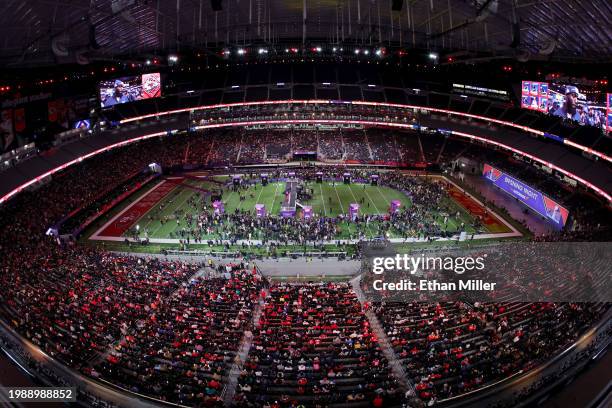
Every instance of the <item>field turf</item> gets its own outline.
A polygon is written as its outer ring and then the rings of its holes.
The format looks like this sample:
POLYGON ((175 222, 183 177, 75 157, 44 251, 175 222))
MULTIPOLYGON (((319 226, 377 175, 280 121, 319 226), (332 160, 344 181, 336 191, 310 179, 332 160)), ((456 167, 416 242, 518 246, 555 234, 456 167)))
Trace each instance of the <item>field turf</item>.
MULTIPOLYGON (((300 204, 312 206, 315 213, 320 216, 335 216, 348 213, 349 204, 364 201, 360 206, 360 214, 383 214, 388 212, 391 200, 399 199, 402 203, 402 210, 411 206, 410 199, 404 193, 385 186, 372 186, 368 184, 349 184, 325 182, 321 183, 310 182, 305 184, 306 188, 313 189, 313 198, 300 204)), ((147 231, 149 238, 171 238, 171 233, 183 227, 175 222, 160 223, 161 218, 174 219, 175 213, 195 213, 195 209, 187 204, 189 200, 195 198, 199 200, 203 199, 202 190, 219 190, 221 185, 204 180, 186 179, 162 200, 163 210, 158 204, 136 222, 142 232, 147 231)), ((274 182, 264 186, 257 184, 237 192, 231 191, 228 187, 223 187, 222 196, 226 212, 233 212, 237 209, 254 212, 254 207, 256 203, 264 204, 269 214, 278 215, 283 201, 285 188, 285 182, 274 182), (244 199, 240 200, 241 194, 244 199)), ((468 233, 472 233, 471 218, 466 211, 449 198, 446 203, 455 211, 459 211, 460 218, 450 217, 447 229, 454 233, 461 222, 466 222, 468 233)), ((357 225, 345 221, 341 227, 341 231, 336 238, 349 238, 357 233, 357 225)), ((364 228, 360 232, 371 238, 379 235, 375 222, 364 228)), ((206 197, 207 205, 210 206, 210 197, 206 197)), ((441 223, 443 217, 437 216, 441 223)), ((219 177, 219 181, 228 179, 219 177)), ((392 232, 391 237, 397 236, 392 232)), ((300 211, 298 206, 298 217, 300 211)))

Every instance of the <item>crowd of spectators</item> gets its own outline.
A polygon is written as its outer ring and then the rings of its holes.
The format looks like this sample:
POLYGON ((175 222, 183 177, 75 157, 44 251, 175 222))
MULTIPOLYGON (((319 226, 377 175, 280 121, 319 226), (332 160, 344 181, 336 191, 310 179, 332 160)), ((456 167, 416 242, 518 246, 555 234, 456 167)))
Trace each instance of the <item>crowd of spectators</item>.
POLYGON ((263 139, 264 141, 266 152, 266 159, 271 160, 290 160, 295 147, 293 146, 292 133, 283 130, 267 131, 263 139))
POLYGON ((83 388, 75 384, 73 378, 68 375, 59 372, 47 361, 41 360, 33 356, 28 349, 23 347, 19 342, 16 342, 14 338, 6 336, 5 333, 0 333, 0 345, 5 351, 9 355, 30 372, 36 373, 35 384, 51 385, 57 387, 76 387, 76 397, 78 401, 86 406, 94 408, 120 408, 119 406, 109 401, 103 399, 87 391, 83 388))
POLYGON ((344 148, 346 153, 345 158, 348 162, 369 163, 373 160, 366 136, 365 131, 363 130, 343 130, 342 134, 342 138, 344 142, 344 148))
POLYGON ((317 152, 319 144, 318 139, 318 131, 314 130, 293 130, 291 137, 292 139, 293 151, 312 152, 317 152))
POLYGON ((197 276, 182 284, 172 295, 161 300, 137 329, 122 338, 114 347, 103 362, 87 373, 93 376, 104 379, 132 391, 183 405, 196 406, 212 406, 221 405, 221 393, 229 369, 234 360, 245 331, 250 328, 253 308, 259 297, 262 286, 261 276, 240 264, 219 266, 216 274, 209 276, 197 276))
POLYGON ((268 132, 259 130, 252 130, 250 131, 243 131, 242 143, 240 144, 239 155, 237 159, 237 163, 242 164, 250 164, 263 163, 266 155, 266 143, 265 138, 268 132))
POLYGON ((235 402, 237 406, 266 406, 289 407, 300 405, 315 406, 328 406, 335 403, 342 403, 346 406, 372 406, 376 407, 400 405, 403 395, 397 381, 393 376, 376 338, 363 311, 362 306, 348 283, 319 283, 315 284, 274 284, 270 288, 259 324, 254 332, 251 350, 240 375, 235 402))
MULTIPOLYGON (((0 260, 0 281, 4 289, 0 295, 0 317, 19 333, 57 360, 90 376, 111 381, 133 391, 145 392, 150 396, 166 400, 218 405, 225 371, 250 320, 252 305, 259 295, 260 278, 240 265, 221 271, 221 277, 204 277, 197 274, 203 265, 159 258, 121 255, 80 245, 45 234, 46 229, 71 211, 90 204, 101 192, 121 185, 124 175, 141 168, 155 158, 160 162, 168 162, 166 149, 157 149, 159 141, 153 140, 139 145, 147 154, 131 147, 104 155, 67 170, 33 193, 25 192, 16 197, 0 210, 0 248, 5 255, 0 260)), ((185 151, 179 151, 169 160, 179 159, 185 151)))
POLYGON ((405 193, 411 198, 412 206, 397 213, 391 214, 387 221, 387 230, 398 231, 404 238, 413 237, 431 238, 442 236, 447 225, 448 219, 454 215, 452 210, 444 199, 447 195, 446 191, 447 187, 445 182, 407 177, 400 172, 382 173, 379 182, 405 193), (441 222, 435 217, 441 215, 446 219, 441 222))
POLYGON ((84 366, 124 331, 129 330, 137 319, 142 318, 157 298, 165 296, 194 270, 192 266, 177 262, 167 262, 115 255, 61 241, 55 237, 46 235, 47 229, 73 211, 89 205, 99 197, 100 192, 109 191, 122 183, 127 175, 140 171, 155 157, 158 162, 171 163, 177 158, 158 138, 95 157, 64 171, 34 192, 23 192, 8 202, 0 211, 0 250, 5 256, 0 257, 0 281, 4 288, 0 295, 1 313, 5 320, 48 353, 77 368, 84 366))
POLYGON ((212 166, 228 166, 236 163, 242 142, 242 130, 231 128, 217 130, 209 133, 212 141, 212 146, 206 164, 212 166))
POLYGON ((114 341, 134 328, 137 321, 146 318, 159 299, 169 295, 183 279, 196 271, 197 267, 179 262, 169 262, 152 259, 118 256, 80 248, 66 248, 51 256, 33 261, 43 263, 34 268, 10 270, 2 276, 4 291, 0 296, 3 317, 12 323, 13 327, 51 355, 77 368, 84 367, 101 353, 114 341))
POLYGON ((103 211, 109 211, 116 201, 120 201, 123 195, 128 194, 154 178, 154 176, 148 171, 141 171, 136 174, 131 174, 118 184, 109 186, 109 188, 101 191, 89 205, 85 205, 71 212, 67 219, 59 221, 57 226, 60 233, 71 234, 78 232, 82 227, 91 222, 101 215, 103 211))
MULTIPOLYGON (((263 283, 243 266, 230 267, 221 277, 197 276, 202 265, 170 260, 122 255, 66 242, 45 234, 47 228, 70 213, 99 199, 101 193, 118 187, 128 175, 137 173, 153 161, 169 167, 185 162, 189 138, 152 139, 89 159, 56 175, 36 191, 20 193, 0 209, 0 286, 0 316, 9 325, 53 357, 89 375, 113 381, 129 389, 179 403, 211 405, 219 404, 221 387, 240 340, 239 335, 247 329, 263 283)), ((271 403, 290 407, 295 401, 364 402, 377 406, 394 405, 402 396, 354 293, 346 283, 299 285, 275 284, 266 300, 263 316, 255 333, 253 348, 240 376, 237 404, 271 403)), ((530 369, 568 344, 601 315, 603 305, 569 303, 401 304, 378 304, 374 307, 396 352, 417 385, 419 396, 426 401, 435 401, 472 390, 521 370, 530 369)), ((444 187, 442 183, 412 179, 397 172, 381 173, 380 183, 408 193, 414 206, 385 222, 392 228, 412 234, 432 235, 438 233, 428 215, 428 208, 443 210, 444 187)), ((296 241, 325 237, 336 229, 336 221, 317 218, 301 226, 263 218, 261 227, 296 241)), ((239 151, 234 136, 229 131, 213 141, 212 162, 219 162, 239 151)), ((248 236, 258 229, 252 216, 239 213, 224 216, 237 218, 227 236, 248 236)), ((202 230, 213 226, 216 219, 204 211, 189 223, 202 230)), ((324 169, 324 177, 338 177, 346 168, 324 169)), ((368 170, 354 170, 354 178, 368 179, 368 170)), ((304 170, 304 176, 313 179, 319 168, 304 170)))
POLYGON ((212 209, 208 208, 200 212, 196 219, 186 214, 186 229, 179 232, 178 237, 184 239, 188 238, 195 243, 205 242, 207 238, 225 240, 235 243, 240 240, 262 240, 264 245, 270 242, 283 244, 315 242, 320 241, 330 241, 334 239, 339 231, 341 219, 337 217, 319 217, 306 220, 299 218, 283 218, 276 215, 267 215, 263 217, 257 217, 252 211, 238 210, 233 213, 227 213, 219 215, 213 214, 212 209))
POLYGON ((396 137, 398 149, 404 163, 418 163, 424 161, 421 152, 419 145, 419 138, 414 136, 411 132, 401 132, 397 133, 396 137))
MULTIPOLYGON (((448 161, 449 157, 456 158, 457 151, 461 152, 466 144, 454 141, 446 143, 441 135, 418 135, 410 131, 399 132, 394 130, 372 128, 364 129, 315 129, 303 130, 270 128, 266 129, 246 129, 230 127, 195 132, 185 135, 175 135, 157 140, 153 156, 166 167, 198 166, 205 165, 213 166, 243 164, 260 164, 286 162, 292 160, 294 152, 315 152, 321 161, 343 161, 366 164, 412 164, 420 162, 424 159, 430 163, 448 161)), ((142 149, 134 148, 133 154, 137 156, 142 149)), ((482 150, 474 152, 482 158, 482 150)))
POLYGON ((439 401, 477 389, 493 382, 533 368, 575 340, 591 325, 600 318, 606 306, 599 304, 577 303, 478 303, 470 304, 462 302, 432 303, 383 303, 374 304, 373 308, 385 328, 389 341, 411 377, 419 397, 429 405, 439 401))
POLYGON ((402 152, 398 147, 395 133, 393 130, 383 129, 376 129, 372 128, 367 130, 367 140, 371 150, 373 159, 375 162, 396 163, 403 163, 402 152))
POLYGON ((331 131, 318 131, 319 139, 319 151, 322 157, 323 158, 329 160, 342 160, 345 156, 345 149, 342 134, 341 132, 331 131))
POLYGON ((187 165, 200 165, 208 162, 212 147, 214 134, 208 134, 208 131, 203 133, 198 133, 190 139, 186 150, 185 163, 187 165))

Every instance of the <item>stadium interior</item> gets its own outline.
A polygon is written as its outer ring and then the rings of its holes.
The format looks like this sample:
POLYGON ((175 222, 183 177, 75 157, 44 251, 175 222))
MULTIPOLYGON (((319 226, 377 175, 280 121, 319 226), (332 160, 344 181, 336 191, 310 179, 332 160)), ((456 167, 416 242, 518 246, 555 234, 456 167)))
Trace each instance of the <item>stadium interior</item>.
POLYGON ((10 407, 170 407, 355 408, 482 407, 603 408, 612 406, 612 88, 608 82, 612 66, 612 4, 608 1, 460 0, 6 0, 0 3, 0 376, 0 405, 10 407))

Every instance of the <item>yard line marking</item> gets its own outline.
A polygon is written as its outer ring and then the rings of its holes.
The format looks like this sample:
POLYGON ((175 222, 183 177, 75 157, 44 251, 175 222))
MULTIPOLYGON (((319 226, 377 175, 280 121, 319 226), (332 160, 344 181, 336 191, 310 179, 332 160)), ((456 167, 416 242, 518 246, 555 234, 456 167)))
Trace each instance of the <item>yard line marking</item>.
POLYGON ((254 204, 259 204, 259 200, 264 189, 263 183, 261 186, 261 189, 256 200, 256 203, 254 204))
MULTIPOLYGON (((185 188, 185 190, 181 193, 187 192, 186 197, 179 206, 169 206, 164 209, 164 212, 168 211, 171 207, 173 207, 173 210, 179 209, 183 208, 186 202, 191 198, 194 193, 192 192, 187 188, 185 188)), ((165 225, 162 225, 160 221, 157 229, 149 234, 150 237, 152 237, 165 225)), ((177 231, 177 230, 176 226, 173 232, 177 231)), ((178 200, 172 204, 177 204, 178 200)), ((177 220, 173 220, 171 221, 175 221, 177 220)), ((160 216, 161 218, 161 213, 160 216)))
POLYGON ((388 204, 391 205, 390 199, 389 201, 382 192, 382 191, 378 185, 376 186, 379 193, 388 204))
POLYGON ((270 214, 274 213, 273 212, 273 209, 277 195, 278 187, 280 183, 276 182, 278 183, 275 183, 275 190, 272 203, 270 210, 270 214))
POLYGON ((355 203, 359 204, 359 201, 355 195, 352 189, 350 184, 348 184, 349 191, 350 191, 355 201, 355 203))
MULTIPOLYGON (((141 226, 143 231, 147 229, 151 224, 155 222, 155 217, 159 211, 159 213, 164 212, 158 210, 158 205, 166 201, 171 198, 178 197, 182 192, 180 188, 180 184, 175 184, 174 188, 165 196, 160 200, 144 214, 137 220, 137 223, 149 215, 154 219, 150 220, 147 220, 146 224, 141 226)), ((144 199, 144 196, 140 197, 144 199)))
POLYGON ((377 214, 382 214, 378 208, 377 207, 375 203, 370 196, 367 191, 367 187, 366 189, 364 189, 365 194, 369 197, 368 198, 373 205, 376 210, 377 214))
MULTIPOLYGON (((348 186, 350 191, 353 196, 353 197, 355 200, 355 202, 359 204, 359 202, 354 193, 352 189, 350 183, 348 186)), ((367 228, 370 233, 371 237, 374 237, 374 234, 373 234, 368 222, 366 225, 367 228)))
MULTIPOLYGON (((165 211, 165 207, 163 210, 159 210, 158 204, 159 205, 165 202, 169 199, 174 199, 180 196, 183 192, 180 188, 180 184, 177 184, 171 192, 170 194, 163 198, 153 207, 147 213, 143 214, 138 221, 142 220, 143 218, 147 216, 150 211, 152 220, 148 220, 146 224, 142 226, 142 231, 148 230, 151 224, 153 224, 160 221, 155 220, 157 218, 161 219, 161 214, 165 211)), ((152 233, 150 231, 148 236, 152 237, 152 233)))
POLYGON ((238 202, 236 208, 236 209, 241 210, 244 203, 246 203, 246 199, 245 201, 241 201, 240 199, 241 195, 241 192, 239 191, 236 192, 238 198, 238 202))
POLYGON ((333 186, 337 196, 339 202, 342 210, 343 215, 344 213, 344 208, 342 204, 342 201, 340 199, 337 188, 336 187, 334 182, 333 185, 333 186))
POLYGON ((348 186, 351 193, 355 201, 355 203, 359 203, 359 202, 354 193, 352 189, 350 183, 348 186))
MULTIPOLYGON (((342 203, 342 202, 339 196, 338 191, 335 185, 335 182, 332 182, 332 184, 336 193, 336 194, 342 210, 342 213, 344 213, 344 209, 342 203)), ((347 222, 347 226, 349 234, 351 233, 351 223, 349 219, 347 222)))
POLYGON ((324 215, 327 216, 327 213, 325 203, 324 196, 322 190, 322 184, 319 184, 321 197, 324 209, 324 215))
MULTIPOLYGON (((240 193, 238 193, 238 197, 239 203, 236 209, 243 210, 243 205, 245 205, 248 201, 247 197, 246 195, 249 194, 249 191, 251 187, 254 187, 251 185, 249 185, 245 191, 245 200, 242 203, 240 200, 240 193)), ((248 210, 250 209, 246 208, 247 211, 250 211, 248 210)), ((259 197, 259 195, 257 199, 258 201, 259 197)), ((256 185, 254 186, 256 187, 258 186, 256 185)), ((262 185, 262 189, 263 191, 263 187, 262 185)))
MULTIPOLYGON (((166 205, 163 210, 156 211, 155 215, 153 220, 148 223, 142 228, 143 234, 146 230, 150 239, 154 237, 154 233, 161 227, 161 219, 166 210, 170 207, 166 205), (154 230, 148 230, 149 227, 152 223, 154 227, 156 222, 158 227, 154 230)), ((166 197, 166 200, 161 201, 157 204, 161 204, 169 199, 173 199, 173 204, 175 204, 175 199, 181 196, 184 192, 184 190, 180 190, 180 185, 177 185, 174 190, 179 192, 172 197, 166 197)), ((140 236, 140 231, 139 234, 140 236)))
MULTIPOLYGON (((227 193, 223 192, 223 190, 224 187, 228 187, 229 188, 230 186, 223 185, 221 188, 222 193, 221 196, 221 201, 225 204, 223 205, 229 207, 230 200, 234 193, 234 191, 230 189, 229 192, 229 193, 226 197, 225 194, 227 193)), ((211 205, 212 207, 212 202, 211 205)))

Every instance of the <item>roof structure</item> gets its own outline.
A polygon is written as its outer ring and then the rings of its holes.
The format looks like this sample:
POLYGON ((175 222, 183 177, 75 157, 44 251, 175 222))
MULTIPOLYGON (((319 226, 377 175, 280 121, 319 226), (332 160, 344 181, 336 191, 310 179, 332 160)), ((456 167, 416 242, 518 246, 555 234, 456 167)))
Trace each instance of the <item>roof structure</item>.
POLYGON ((288 40, 306 43, 391 45, 417 48, 485 54, 491 57, 546 58, 561 60, 596 61, 612 59, 612 3, 607 0, 355 0, 27 0, 6 0, 0 3, 0 64, 4 66, 41 65, 67 61, 86 63, 91 60, 150 53, 228 45, 277 44, 288 40), (401 10, 393 11, 393 4, 401 5, 401 10), (221 11, 213 11, 214 5, 221 6, 221 11))

